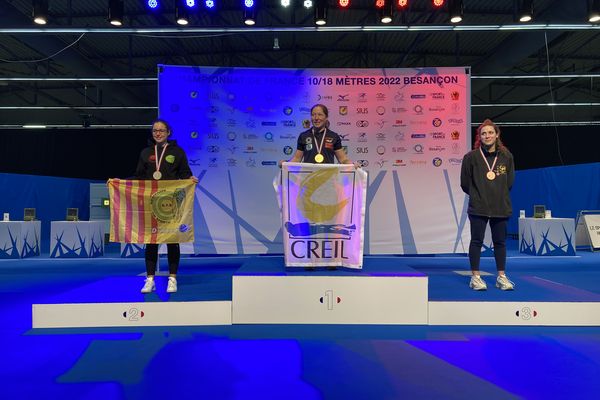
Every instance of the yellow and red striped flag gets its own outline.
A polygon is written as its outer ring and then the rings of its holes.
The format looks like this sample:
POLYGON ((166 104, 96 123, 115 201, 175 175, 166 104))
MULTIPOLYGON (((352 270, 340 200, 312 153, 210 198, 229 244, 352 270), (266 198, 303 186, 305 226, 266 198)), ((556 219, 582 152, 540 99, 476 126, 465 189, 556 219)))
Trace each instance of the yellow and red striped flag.
POLYGON ((110 202, 110 242, 147 244, 152 243, 182 243, 194 241, 193 216, 195 183, 191 179, 179 180, 132 180, 110 179, 108 183, 110 202))

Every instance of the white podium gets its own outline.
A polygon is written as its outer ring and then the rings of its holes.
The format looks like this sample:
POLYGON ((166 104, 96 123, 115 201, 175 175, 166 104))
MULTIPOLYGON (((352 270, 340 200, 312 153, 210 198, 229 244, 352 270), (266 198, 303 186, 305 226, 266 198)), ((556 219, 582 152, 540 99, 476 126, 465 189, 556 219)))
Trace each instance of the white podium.
POLYGON ((572 256, 576 255, 575 244, 575 223, 573 218, 519 218, 519 249, 521 253, 539 256, 572 256))
POLYGON ((50 249, 50 257, 55 258, 85 258, 98 257, 104 255, 104 221, 52 221, 51 226, 50 249))
POLYGON ((41 221, 0 221, 0 258, 22 258, 40 255, 40 243, 41 221))

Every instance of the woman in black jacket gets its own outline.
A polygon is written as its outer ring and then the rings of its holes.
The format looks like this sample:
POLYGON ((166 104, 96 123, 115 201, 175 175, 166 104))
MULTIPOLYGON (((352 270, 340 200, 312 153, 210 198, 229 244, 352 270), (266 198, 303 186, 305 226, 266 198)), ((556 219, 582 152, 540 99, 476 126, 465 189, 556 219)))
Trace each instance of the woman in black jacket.
MULTIPOLYGON (((135 179, 146 180, 171 180, 192 178, 197 184, 197 178, 193 175, 188 163, 187 157, 183 149, 177 145, 176 141, 168 139, 172 132, 170 125, 164 120, 158 119, 152 124, 152 138, 154 143, 141 151, 135 175, 135 179)), ((156 271, 158 256, 158 244, 146 244, 145 258, 147 277, 141 293, 149 293, 155 290, 154 276, 156 271)), ((167 293, 177 292, 177 282, 176 278, 180 257, 179 243, 167 243, 169 274, 167 293)))
POLYGON ((512 213, 512 207, 509 193, 514 181, 514 163, 513 156, 503 144, 500 138, 500 130, 496 124, 487 118, 478 128, 474 149, 464 156, 461 169, 461 188, 469 197, 468 213, 471 230, 471 238, 469 248, 469 257, 472 274, 470 282, 470 287, 475 290, 486 290, 487 286, 481 277, 479 271, 480 258, 486 227, 488 223, 491 229, 494 253, 498 275, 495 286, 503 290, 514 290, 514 283, 509 280, 505 274, 506 260, 506 235, 508 219, 512 213))

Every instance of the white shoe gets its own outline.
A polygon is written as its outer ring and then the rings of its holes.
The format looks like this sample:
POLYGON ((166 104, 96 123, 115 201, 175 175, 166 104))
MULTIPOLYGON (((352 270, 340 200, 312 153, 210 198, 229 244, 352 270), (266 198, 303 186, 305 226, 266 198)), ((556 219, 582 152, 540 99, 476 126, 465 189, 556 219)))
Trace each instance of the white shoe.
POLYGON ((509 290, 513 290, 515 285, 514 282, 510 281, 506 275, 499 275, 497 278, 496 283, 496 287, 504 291, 509 290))
POLYGON ((177 281, 175 277, 169 277, 168 280, 167 293, 172 293, 177 292, 177 281))
POLYGON ((473 275, 468 286, 474 290, 479 291, 487 290, 487 286, 484 280, 479 276, 473 275))
POLYGON ((153 291, 155 291, 155 285, 154 278, 152 277, 147 277, 145 281, 145 283, 142 289, 141 288, 141 293, 145 293, 143 294, 149 293, 153 291))

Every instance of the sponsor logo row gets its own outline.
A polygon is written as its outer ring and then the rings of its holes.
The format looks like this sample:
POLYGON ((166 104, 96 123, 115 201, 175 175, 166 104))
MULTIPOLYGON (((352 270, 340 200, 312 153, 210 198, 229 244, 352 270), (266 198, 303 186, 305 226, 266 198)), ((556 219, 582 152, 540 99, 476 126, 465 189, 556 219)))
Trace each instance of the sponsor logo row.
MULTIPOLYGON (((368 92, 348 93, 321 93, 313 94, 306 92, 299 97, 310 103, 315 101, 319 102, 332 101, 340 103, 353 102, 366 103, 372 101, 382 102, 387 101, 392 101, 399 102, 430 99, 433 100, 445 100, 458 101, 462 99, 464 95, 458 90, 439 91, 411 93, 404 91, 397 91, 385 92, 381 91, 373 93, 368 92)), ((261 101, 267 104, 275 102, 286 102, 291 100, 290 96, 280 96, 268 95, 264 96, 254 95, 245 95, 241 96, 234 93, 226 93, 215 91, 208 92, 205 96, 201 96, 198 91, 193 90, 188 93, 191 100, 204 100, 223 101, 230 103, 249 101, 261 101)), ((290 105, 282 107, 281 111, 286 115, 290 115, 295 111, 290 105)), ((248 112, 265 109, 260 107, 246 106, 244 109, 248 112)), ((310 112, 309 107, 300 107, 299 112, 310 112)), ((210 108, 218 106, 209 106, 208 110, 212 112, 219 112, 218 108, 210 108)), ((236 108, 232 106, 227 106, 228 112, 235 112, 236 108)), ((178 110, 179 104, 175 103, 171 104, 172 109, 178 110)), ((398 77, 382 78, 380 79, 402 79, 398 77)))
MULTIPOLYGON (((446 164, 455 166, 459 166, 462 162, 462 158, 450 158, 444 159, 440 157, 435 157, 428 160, 402 159, 381 159, 375 160, 359 159, 355 161, 362 167, 367 169, 376 168, 382 169, 388 167, 425 166, 431 165, 435 167, 440 167, 446 164)), ((200 160, 190 159, 190 165, 194 167, 222 168, 243 167, 251 168, 264 167, 275 167, 279 164, 277 160, 261 160, 254 157, 249 157, 241 159, 232 157, 221 159, 217 157, 211 157, 201 161, 200 160)))
MULTIPOLYGON (((381 118, 373 119, 342 120, 334 122, 330 121, 331 127, 356 127, 360 128, 375 127, 382 129, 390 126, 394 127, 415 126, 431 126, 437 128, 444 126, 461 126, 465 125, 465 118, 446 118, 434 117, 423 119, 403 119, 397 118, 385 119, 381 118)), ((268 120, 258 121, 252 118, 242 121, 233 118, 223 119, 212 117, 205 123, 201 123, 202 127, 215 128, 223 127, 230 128, 245 127, 249 129, 255 129, 261 127, 272 127, 295 128, 301 127, 306 130, 311 127, 311 122, 308 118, 299 122, 291 119, 287 120, 268 120)))

